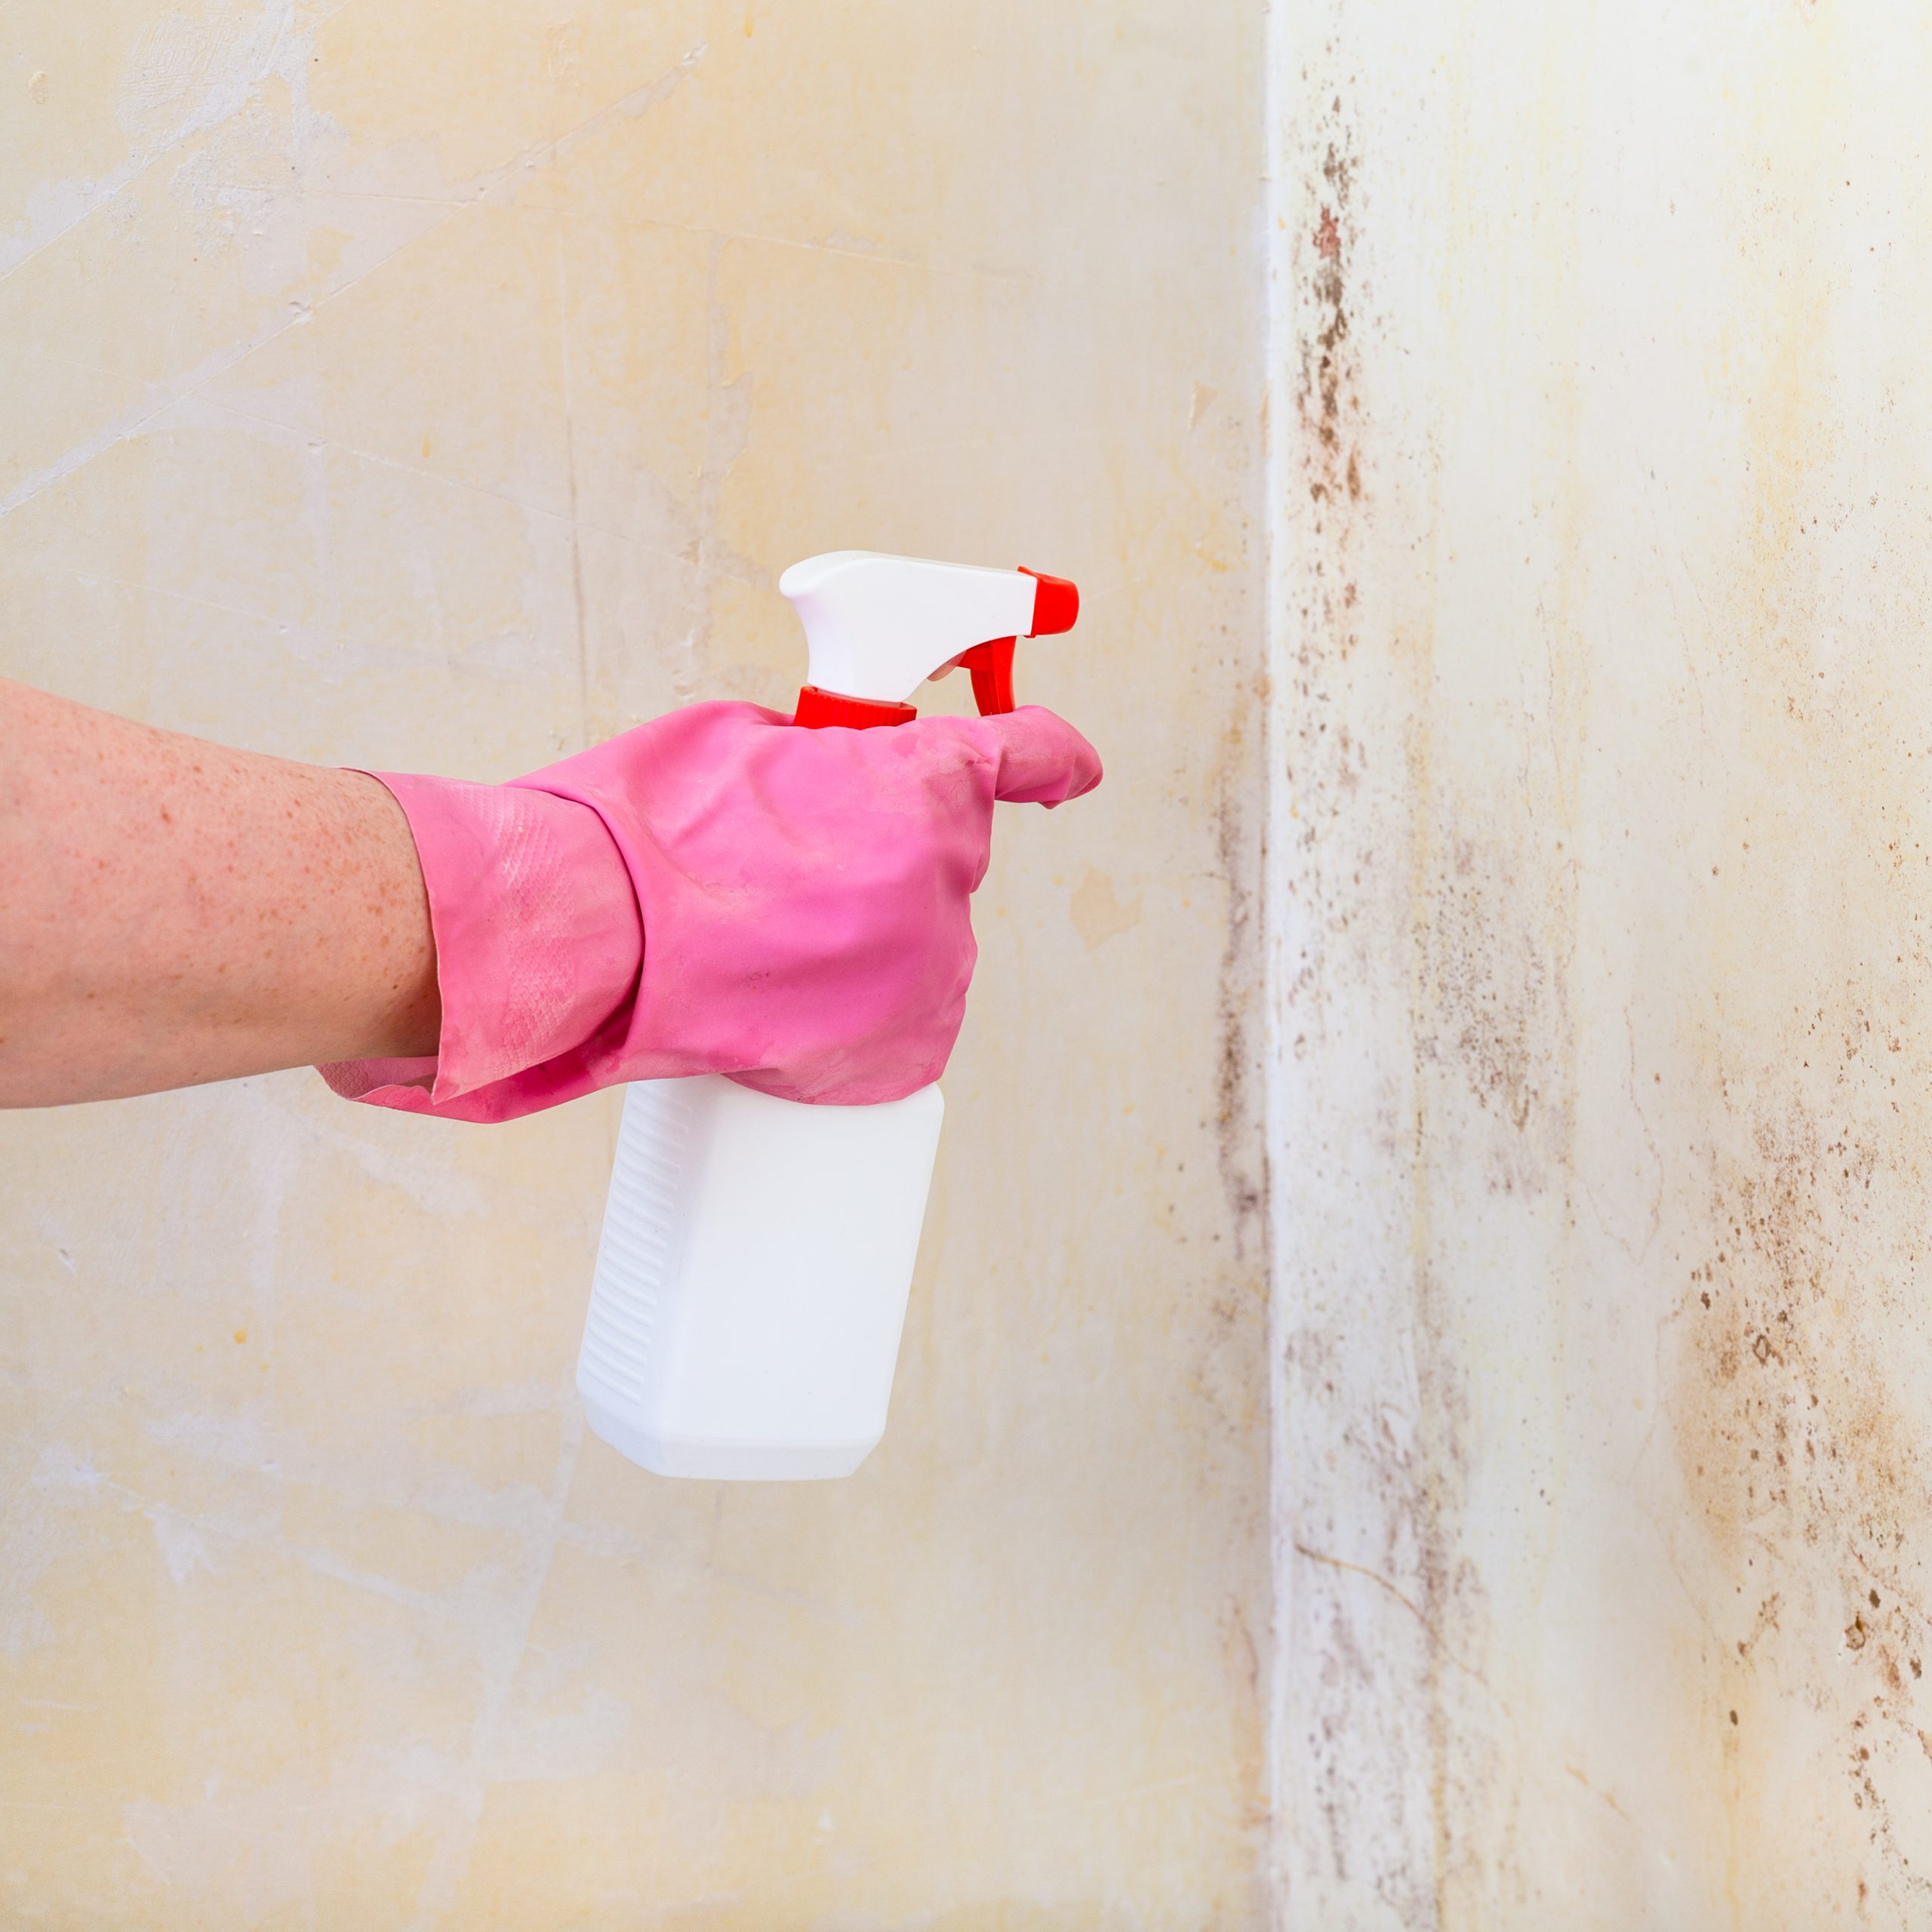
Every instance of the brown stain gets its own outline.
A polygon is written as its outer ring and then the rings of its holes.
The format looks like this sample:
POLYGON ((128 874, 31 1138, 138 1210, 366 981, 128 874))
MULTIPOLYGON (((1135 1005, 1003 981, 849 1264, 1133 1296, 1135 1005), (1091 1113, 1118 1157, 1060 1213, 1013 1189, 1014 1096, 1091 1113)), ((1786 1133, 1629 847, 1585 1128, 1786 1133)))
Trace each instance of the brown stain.
MULTIPOLYGON (((1222 1664, 1231 1716, 1230 1744, 1237 1767, 1236 1789, 1245 1795, 1235 1814, 1239 1828, 1258 1844, 1266 1838, 1272 1812, 1268 1796, 1268 1700, 1263 1663, 1263 1642, 1254 1627, 1257 1607, 1248 1600, 1231 1598, 1225 1603, 1221 1619, 1222 1664)), ((1257 1861, 1257 1887, 1265 1884, 1266 1860, 1257 1861)))
POLYGON ((1836 164, 1847 102, 1826 33, 1786 44, 1781 112, 1746 144, 1737 279, 1761 319, 1741 337, 1726 396, 1742 427, 1741 540, 1712 593, 1718 618, 1708 648, 1731 689, 1730 716, 1712 719, 1712 750, 1730 762, 1722 841, 1699 857, 1712 986, 1697 1048, 1700 1102, 1677 1161, 1697 1238, 1684 1242, 1659 1343, 1669 1441, 1689 1511, 1672 1546, 1710 1636, 1698 1686, 1708 1704, 1750 1703, 1760 1740, 1737 1757, 1727 1804, 1743 1914, 1767 1909, 1792 1856, 1771 1835, 1792 1753, 1761 1743, 1772 1724, 1807 1741, 1822 1828, 1849 1835, 1830 1875, 1877 1924, 1932 1918, 1922 1790, 1932 1721, 1922 1675, 1932 1620, 1932 1442, 1924 1423, 1921 1227, 1929 1165, 1923 1055, 1924 747, 1909 737, 1898 675, 1924 618, 1922 592, 1875 610, 1860 602, 1859 577, 1900 577, 1878 534, 1901 456, 1919 462, 1923 425, 1900 444, 1873 415, 1870 383, 1823 378, 1853 290, 1834 231, 1850 186, 1836 164))
MULTIPOLYGON (((1443 1925, 1471 1850, 1463 1823, 1480 1813, 1497 1770, 1497 1701, 1483 1673, 1490 1621, 1484 1586, 1457 1533, 1468 1475, 1469 1406, 1446 1287, 1432 1262, 1430 1145, 1441 1127, 1420 1082, 1413 1113, 1390 1109, 1380 1131, 1408 1155, 1413 1178, 1407 1299, 1362 1318, 1407 1328, 1414 1377, 1404 1428, 1325 1366, 1349 1358, 1346 1345, 1317 1331, 1295 1336, 1290 1374, 1303 1398, 1344 1404, 1343 1447, 1356 1480, 1374 1487, 1376 1547, 1334 1549, 1298 1541, 1297 1555, 1327 1572, 1318 1633, 1327 1681, 1303 1729, 1308 1780, 1320 1795, 1324 1857, 1331 1872, 1374 1893, 1392 1924, 1443 1925), (1426 1816, 1382 1812, 1393 1789, 1412 1789, 1419 1775, 1426 1783, 1426 1816)), ((1282 986, 1291 1053, 1324 1026, 1327 992, 1365 971, 1364 946, 1407 946, 1411 1017, 1418 1035, 1483 1062, 1470 1079, 1491 1109, 1518 1111, 1530 1076, 1511 1060, 1509 1023, 1487 1018, 1475 993, 1449 1014, 1439 993, 1474 983, 1435 941, 1432 761, 1426 720, 1427 641, 1398 639, 1398 660, 1417 688, 1402 795, 1412 802, 1408 828, 1363 808, 1371 756, 1344 706, 1362 633, 1387 620, 1364 602, 1383 583, 1371 555, 1377 498, 1363 349, 1381 331, 1360 266, 1364 238, 1358 122, 1346 82, 1311 100, 1303 150, 1314 158, 1301 190, 1311 215, 1296 252, 1293 460, 1301 481, 1300 596, 1289 617, 1281 767, 1300 924, 1312 934, 1282 986)), ((1473 904, 1458 934, 1471 960, 1480 948, 1481 909, 1473 904)))
POLYGON ((1320 216, 1312 240, 1315 263, 1309 281, 1312 321, 1301 336, 1300 404, 1303 425, 1312 430, 1318 453, 1310 464, 1309 494, 1316 502, 1332 500, 1339 491, 1358 500, 1361 488, 1357 441, 1360 431, 1360 364, 1351 339, 1346 236, 1352 209, 1355 168, 1350 130, 1343 124, 1338 96, 1330 109, 1334 123, 1327 134, 1319 189, 1320 216))
MULTIPOLYGON (((1343 668, 1355 644, 1357 556, 1365 537, 1358 505, 1345 487, 1349 444, 1362 427, 1349 314, 1355 236, 1353 119, 1337 94, 1316 100, 1310 91, 1299 147, 1307 159, 1299 195, 1310 215, 1292 251, 1292 419, 1274 426, 1290 442, 1290 465, 1308 503, 1294 605, 1287 614, 1278 768, 1269 775, 1287 795, 1285 866, 1306 903, 1297 909, 1309 937, 1284 966, 1281 993, 1288 1052, 1297 1056, 1325 1028, 1331 989, 1348 971, 1358 878, 1355 865, 1337 859, 1363 764, 1340 704, 1343 668)), ((1323 1655, 1322 1683, 1298 1721, 1305 1789, 1319 1817, 1310 1829, 1324 1869, 1338 1881, 1375 1890, 1397 1923, 1431 1923, 1426 1884, 1399 1844, 1386 1847, 1364 1835, 1364 1812, 1375 1817, 1387 1743, 1363 1742, 1390 1681, 1384 1664, 1394 1604, 1415 1628, 1402 1636, 1426 1654, 1431 1617, 1419 1599, 1399 1527, 1380 1549, 1325 1549, 1297 1536, 1297 1555, 1329 1574, 1309 1583, 1301 1628, 1283 1632, 1276 1641, 1292 1647, 1305 1630, 1323 1655)), ((1324 1326, 1300 1327, 1287 1343, 1285 1371, 1298 1400, 1349 1407, 1347 1343, 1324 1326)), ((1387 1426, 1352 1431, 1347 1447, 1363 1480, 1386 1498, 1414 1496, 1413 1445, 1387 1426)))
POLYGON ((1898 1338, 1887 1308, 1917 1296, 1915 1256, 1887 1255, 1880 1226, 1894 1226, 1923 1190, 1883 1123, 1866 1117, 1859 1092, 1889 1078, 1847 1056, 1832 1067, 1837 1106, 1774 1072, 1724 1081, 1734 1131, 1707 1153, 1703 1214, 1709 1244, 1690 1260, 1676 1306, 1666 1318, 1666 1399, 1673 1449, 1701 1542, 1700 1592, 1709 1626, 1730 1654, 1715 1682, 1770 1706, 1798 1690, 1841 1729, 1844 1799, 1863 1815, 1871 1882, 1920 1913, 1932 1902, 1932 1881, 1913 1869, 1893 1811, 1901 1766, 1917 1760, 1927 1724, 1922 1661, 1932 1637, 1932 1564, 1919 1554, 1932 1484, 1932 1449, 1899 1393, 1886 1354, 1898 1338))
POLYGON ((1228 891, 1226 925, 1217 991, 1214 1129, 1220 1174, 1232 1216, 1236 1260, 1244 1261, 1264 1241, 1267 1151, 1261 1128, 1262 1077, 1258 1018, 1261 1009, 1263 969, 1259 915, 1264 851, 1259 812, 1254 802, 1254 743, 1266 703, 1265 690, 1256 688, 1239 695, 1223 734, 1213 782, 1217 868, 1228 891))
POLYGON ((1449 835, 1425 878, 1416 914, 1424 959, 1424 1005, 1418 1028, 1417 1054, 1425 1062, 1451 1069, 1483 1114, 1509 1131, 1490 1140, 1491 1185, 1503 1192, 1540 1190, 1564 1158, 1561 1099, 1565 1026, 1557 961, 1537 919, 1524 913, 1540 887, 1512 853, 1457 832, 1449 835))
MULTIPOLYGON (((1649 857, 1663 870, 1761 773, 1808 820, 1774 860, 1738 863, 1736 843, 1684 860, 1740 931, 1729 951, 1660 939, 1632 1032, 1632 1082, 1664 1065, 1673 1088, 1654 1103, 1665 1235, 1638 1258, 1617 1321, 1665 1318, 1658 1342, 1665 1408, 1653 1453, 1678 1464, 1659 1523, 1694 1611, 1699 1697, 1664 1714, 1669 1749, 1696 1752, 1728 1809, 1739 1924, 1844 1914, 1854 1893, 1876 1923, 1927 1923, 1906 1801, 1932 1750, 1932 1714, 1918 1712, 1932 1583, 1919 1558, 1932 1491, 1914 1363, 1924 1354, 1918 1258, 1899 1232, 1923 1220, 1922 1136, 1911 1094, 1874 1063, 1913 1052, 1915 1001, 1883 1011, 1854 989, 1857 952, 1892 961, 1894 933, 1838 881, 1864 844, 1897 844, 1900 792, 1872 779, 1871 742, 1832 728, 1863 658, 1879 735, 1922 713, 1895 632, 1912 630, 1912 553, 1857 558, 1886 588, 1886 641, 1861 632, 1859 589, 1834 613, 1817 561, 1844 525, 1820 500, 1866 453, 1844 430, 1857 360, 1837 350, 1863 309, 1831 310, 1834 241, 1810 225, 1807 183, 1835 172, 1830 152, 1804 129, 1784 152, 1739 162, 1734 234, 1746 285, 1726 288, 1746 367, 1729 407, 1745 424, 1746 558, 1708 527, 1683 533, 1700 583, 1684 656, 1712 703, 1682 841, 1662 837, 1649 857), (1756 1824, 1813 1804, 1869 1829, 1870 1860, 1860 1872, 1827 1847, 1783 1903, 1764 1872, 1798 1878, 1795 1858, 1740 1815, 1776 1786, 1756 1824), (1816 1008, 1774 1019, 1755 989, 1802 976, 1786 928, 1798 919, 1820 961, 1816 1008), (1735 724, 1727 682, 1769 713, 1735 724), (1816 1720, 1829 1732, 1824 1751, 1795 1749, 1816 1720)), ((1331 696, 1361 624, 1372 641, 1387 581, 1367 541, 1377 487, 1394 497, 1392 441, 1364 421, 1358 350, 1377 327, 1357 267, 1366 253, 1349 118, 1307 95, 1297 139, 1330 165, 1309 171, 1297 233, 1298 518, 1316 532, 1288 629, 1290 836, 1329 850, 1361 770, 1344 756, 1346 708, 1331 696)), ((1558 897, 1535 854, 1487 848, 1478 814, 1438 802, 1412 872, 1418 1041, 1433 1088, 1411 1121, 1418 1156, 1473 1121, 1499 1186, 1568 1186, 1565 1113, 1571 1043, 1558 897)), ((1478 1627, 1481 1604, 1455 1565, 1460 1409, 1448 1370, 1427 1361, 1417 1443, 1360 1460, 1396 1503, 1387 1552, 1337 1545, 1371 1601, 1396 1591, 1418 1626, 1478 1627)), ((1340 1726, 1331 1740, 1334 1868, 1374 1857, 1346 1767, 1374 1743, 1340 1726)), ((1463 1739, 1434 1767, 1439 1858, 1453 1861, 1459 1802, 1493 1817, 1508 1795, 1475 1795, 1477 1769, 1463 1739)), ((1457 1349, 1429 1272, 1426 1189, 1418 1189, 1416 1345, 1457 1349)), ((1324 1665, 1379 1686, 1368 1637, 1400 1620, 1366 1612, 1324 1646, 1324 1665)), ((1811 117, 1806 76, 1788 70, 1749 110, 1760 125, 1811 117)), ((1411 791, 1428 799, 1432 780, 1425 693, 1417 700, 1411 791)), ((1440 1894, 1387 1900, 1389 1923, 1440 1922, 1440 1894)), ((1338 891, 1309 923, 1334 936, 1369 895, 1338 891)), ((1318 1017, 1318 978, 1342 954, 1341 939, 1288 992, 1318 1017)), ((1320 1337, 1298 1343, 1297 1386, 1321 1399, 1320 1337)), ((1582 676, 1601 645, 1558 614, 1582 676)), ((1646 760, 1635 755, 1617 782, 1638 808, 1646 760)), ((1630 907, 1637 928, 1671 917, 1647 900, 1630 907)), ((1594 405, 1611 392, 1581 368, 1577 382, 1594 405)), ((1455 1923, 1487 1922, 1461 1893, 1455 1923)), ((1442 1708, 1443 1687, 1401 1685, 1442 1708)), ((1331 877, 1312 855, 1296 876, 1331 877)), ((1900 441, 1922 451, 1922 420, 1900 441)), ((1629 1801, 1654 1820, 1654 1792, 1629 1801)), ((1732 454, 1715 437, 1698 457, 1732 454)))
MULTIPOLYGON (((1352 125, 1338 95, 1331 97, 1310 144, 1323 157, 1306 191, 1321 214, 1298 266, 1294 452, 1312 509, 1309 586, 1297 616, 1284 780, 1295 804, 1294 837, 1312 848, 1360 782, 1365 754, 1335 706, 1337 674, 1358 644, 1358 554, 1367 537, 1360 357, 1353 337, 1350 284, 1356 165, 1352 125)), ((1291 991, 1311 990, 1306 981, 1291 991)))
MULTIPOLYGON (((1566 1774, 1592 1795, 1598 1798, 1614 1813, 1627 1824, 1632 1823, 1629 1814, 1612 1793, 1601 1789, 1594 1784, 1581 1768, 1572 1764, 1565 1764, 1566 1774)), ((1736 1722, 1736 1712, 1730 1713, 1733 1723, 1736 1722)))
POLYGON ((1143 897, 1137 892, 1131 900, 1122 900, 1112 878, 1090 866, 1069 900, 1069 916, 1087 950, 1091 953, 1109 939, 1138 926, 1142 918, 1143 897))
MULTIPOLYGON (((1228 1209, 1229 1247, 1207 1285, 1208 1321, 1225 1367, 1204 1361, 1202 1386, 1221 1385, 1236 1406, 1228 1410, 1229 1442, 1251 1443, 1266 1426, 1266 1383, 1261 1374, 1268 1281, 1267 1149, 1263 1129, 1260 1019, 1263 992, 1260 915, 1265 847, 1254 780, 1266 700, 1264 675, 1257 672, 1248 688, 1237 686, 1211 776, 1217 865, 1226 891, 1226 926, 1217 989, 1217 1052, 1211 1124, 1217 1175, 1228 1209)), ((1253 1598, 1238 1593, 1227 1598, 1223 1612, 1223 1664, 1233 1716, 1230 1739, 1239 1787, 1253 1795, 1241 1811, 1240 1827, 1258 1848, 1269 1829, 1267 1710, 1253 1598)), ((1073 918, 1090 951, 1140 921, 1142 895, 1122 903, 1110 880, 1091 873, 1074 896, 1073 918)), ((1258 1558, 1269 1546, 1268 1494, 1265 1484, 1254 1491, 1232 1532, 1258 1558)), ((1260 1906, 1267 1860, 1256 1860, 1254 1903, 1260 1906)))
POLYGON ((1484 822, 1478 811, 1457 811, 1438 793, 1429 740, 1419 731, 1411 748, 1411 1025, 1417 1069, 1412 1164, 1411 1313, 1418 1429, 1397 1520, 1429 1626, 1441 1634, 1422 1687, 1426 1697, 1435 1923, 1463 1924, 1510 1881, 1509 1817, 1520 1799, 1510 1785, 1509 1713, 1472 1703, 1468 1682, 1442 1670, 1444 1660, 1469 1660, 1463 1674, 1487 1687, 1481 1662, 1510 1638, 1496 1631, 1486 1577, 1465 1546, 1462 1529, 1483 1419, 1477 1414, 1468 1371, 1467 1285, 1454 1260, 1458 1231, 1443 1216, 1459 1171, 1474 1170, 1493 1195, 1527 1201, 1572 1185, 1574 1045, 1566 986, 1567 951, 1554 931, 1573 903, 1540 867, 1537 855, 1457 828, 1484 822))
MULTIPOLYGON (((1321 1025, 1322 987, 1387 974, 1364 949, 1395 948, 1405 963, 1414 1091, 1377 1125, 1410 1166, 1407 1278, 1361 1319, 1401 1332, 1406 1429, 1376 1441, 1364 1389, 1343 1383, 1346 1454, 1358 1481, 1374 1487, 1376 1549, 1312 1541, 1318 1561, 1354 1564, 1383 1587, 1327 1588, 1321 1641, 1346 1689, 1324 1694, 1319 1708, 1368 1723, 1394 1694, 1372 1780, 1355 1786, 1346 1725, 1316 1757, 1339 1795, 1327 1832, 1332 1865, 1373 1864, 1392 1923, 1474 1924, 1517 1880, 1510 1849, 1523 1795, 1512 1722, 1488 1681, 1512 1643, 1463 1527, 1483 1434, 1472 1392, 1469 1281, 1448 1207, 1472 1164, 1492 1195, 1538 1198, 1531 1230, 1566 1215, 1574 1180, 1577 1038, 1571 981, 1579 906, 1571 837, 1587 718, 1580 627, 1558 597, 1546 614, 1548 667, 1532 657, 1542 714, 1515 794, 1494 785, 1454 740, 1435 660, 1434 566, 1426 540, 1392 548, 1411 534, 1398 461, 1426 469, 1431 453, 1410 414, 1376 421, 1377 382, 1394 362, 1401 326, 1379 312, 1358 119, 1346 84, 1308 105, 1293 340, 1300 594, 1289 616, 1283 746, 1295 876, 1317 901, 1296 910, 1318 937, 1285 973, 1289 1048, 1321 1025), (1415 1793, 1380 1845, 1367 1845, 1361 1788, 1415 1793), (1400 704, 1404 724, 1365 746, 1352 728, 1351 695, 1372 718, 1376 703, 1400 704), (1427 1641, 1416 1645, 1388 1612, 1394 1592, 1427 1641), (1406 761, 1400 774, 1370 768, 1376 757, 1406 761), (1373 666, 1353 666, 1364 639, 1372 641, 1373 666)), ((1552 542, 1560 585, 1582 543, 1582 508, 1565 499, 1552 542)), ((1297 1388, 1314 1400, 1315 1338, 1297 1337, 1297 1388)))

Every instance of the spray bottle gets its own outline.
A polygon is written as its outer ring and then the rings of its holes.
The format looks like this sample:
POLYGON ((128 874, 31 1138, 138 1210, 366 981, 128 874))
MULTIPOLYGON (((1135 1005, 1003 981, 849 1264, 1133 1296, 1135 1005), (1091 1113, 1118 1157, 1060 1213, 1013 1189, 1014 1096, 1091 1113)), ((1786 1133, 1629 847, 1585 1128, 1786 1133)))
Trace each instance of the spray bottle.
MULTIPOLYGON (((940 1128, 943 1103, 936 1083, 889 1103, 845 1106, 790 1102, 709 1075, 635 1083, 627 1089, 577 1379, 589 1423, 598 1435, 631 1460, 662 1475, 765 1481, 840 1477, 854 1471, 881 1436, 940 1128)), ((844 550, 796 563, 779 580, 807 633, 808 676, 792 721, 799 728, 895 726, 917 716, 909 697, 928 678, 963 665, 983 715, 1013 709, 1013 662, 1017 637, 1067 631, 1078 612, 1075 586, 1040 574, 844 550)))

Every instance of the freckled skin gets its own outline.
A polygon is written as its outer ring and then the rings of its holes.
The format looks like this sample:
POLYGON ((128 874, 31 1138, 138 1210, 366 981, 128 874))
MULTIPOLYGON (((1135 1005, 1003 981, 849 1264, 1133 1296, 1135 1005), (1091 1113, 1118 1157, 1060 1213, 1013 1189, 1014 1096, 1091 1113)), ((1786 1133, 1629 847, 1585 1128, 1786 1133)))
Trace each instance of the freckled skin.
POLYGON ((115 1097, 320 1062, 435 1053, 441 1017, 427 901, 408 821, 385 787, 361 775, 232 749, 136 724, 0 679, 0 1106, 26 1107, 115 1097))

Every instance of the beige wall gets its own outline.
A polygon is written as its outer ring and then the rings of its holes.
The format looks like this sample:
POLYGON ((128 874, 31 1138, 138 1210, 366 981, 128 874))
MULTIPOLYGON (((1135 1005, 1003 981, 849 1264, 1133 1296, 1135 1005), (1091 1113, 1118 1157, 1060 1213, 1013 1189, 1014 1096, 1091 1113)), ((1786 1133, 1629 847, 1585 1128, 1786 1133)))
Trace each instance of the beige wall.
POLYGON ((793 558, 848 543, 1039 566, 1081 581, 1081 628, 1025 660, 1024 684, 1090 728, 1112 771, 1096 800, 1004 821, 890 1434, 854 1481, 796 1488, 677 1485, 645 1476, 585 1436, 569 1385, 616 1116, 610 1098, 489 1132, 412 1121, 335 1103, 307 1072, 0 1122, 0 1921, 85 1927, 1075 1927, 1259 1924, 1266 1636, 1265 1307, 1252 998, 1260 812, 1260 17, 1183 5, 835 6, 398 0, 12 0, 0 32, 0 671, 165 724, 306 758, 503 777, 700 694, 788 699, 801 654, 775 576, 793 558))
POLYGON ((1523 8, 1497 0, 1306 0, 1276 17, 1278 770, 1279 1216, 1284 1406, 1279 1737, 1290 1924, 1313 1928, 1817 1928, 1932 1924, 1932 1336, 1927 1234, 1932 1161, 1932 364, 1925 343, 1932 300, 1932 28, 1917 0, 1523 8))

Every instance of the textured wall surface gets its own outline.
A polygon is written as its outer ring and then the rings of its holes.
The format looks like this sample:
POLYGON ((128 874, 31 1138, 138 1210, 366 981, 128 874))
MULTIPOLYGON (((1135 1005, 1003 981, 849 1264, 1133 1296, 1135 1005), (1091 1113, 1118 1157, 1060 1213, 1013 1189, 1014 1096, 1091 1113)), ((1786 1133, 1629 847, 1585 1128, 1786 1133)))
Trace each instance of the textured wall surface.
MULTIPOLYGON (((1025 685, 1091 729, 1112 782, 1078 808, 1007 817, 978 920, 983 946, 887 1441, 852 1481, 797 1488, 669 1484, 585 1437, 569 1383, 617 1113, 610 1097, 488 1132, 346 1106, 306 1072, 0 1122, 0 1922, 77 1927, 546 1928, 1244 1927, 1261 1916, 1267 1445, 1252 904, 1259 854, 1261 16, 1181 4, 627 6, 589 0, 11 0, 0 30, 0 671, 163 724, 318 760, 504 777, 700 694, 789 699, 801 645, 774 579, 795 557, 848 543, 1042 567, 1082 582, 1081 629, 1023 661, 1025 685)), ((1743 1128, 1710 1158, 1742 1214, 1805 1192, 1832 1126, 1767 1091, 1770 1165, 1743 1128)), ((1868 667, 1852 657, 1797 724, 1760 692, 1753 731, 1850 730, 1868 667)), ((1856 1080, 1911 1065, 1883 1051, 1896 970, 1873 964, 1856 1080)), ((1678 1399, 1716 1432, 1730 1413, 1686 1355, 1678 1399)), ((1813 405, 1794 361, 1768 423, 1808 435, 1813 405)), ((1785 1333, 1725 1392, 1800 1374, 1785 1333)), ((1713 1463, 1699 1523, 1730 1524, 1729 1463, 1713 1463)), ((1894 497, 1813 558, 1898 527, 1894 497)), ((1807 344, 1839 313, 1789 285, 1807 344)), ((1874 724, 1862 780, 1881 796, 1890 737, 1874 724)), ((1814 648, 1794 601, 1779 675, 1814 648)), ((1810 1257, 1826 1226, 1795 1206, 1789 1241, 1810 1257)), ((1881 1193, 1903 1177, 1860 1152, 1881 1193)))
POLYGON ((1932 28, 1917 0, 1522 8, 1495 0, 1305 0, 1276 18, 1275 605, 1280 622, 1277 837, 1283 1632, 1277 1687, 1289 1924, 1312 1928, 1795 1928, 1932 1924, 1932 1354, 1927 1185, 1932 1164, 1932 371, 1924 333, 1932 296, 1932 28))

